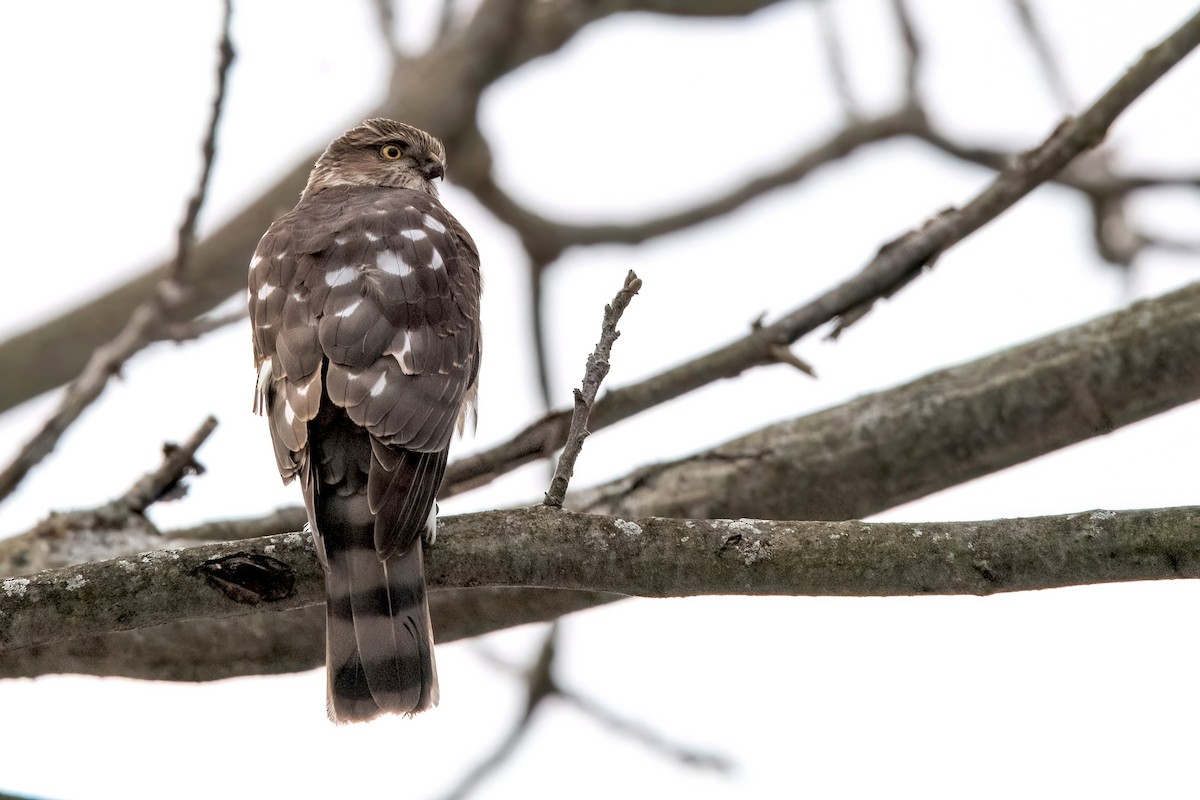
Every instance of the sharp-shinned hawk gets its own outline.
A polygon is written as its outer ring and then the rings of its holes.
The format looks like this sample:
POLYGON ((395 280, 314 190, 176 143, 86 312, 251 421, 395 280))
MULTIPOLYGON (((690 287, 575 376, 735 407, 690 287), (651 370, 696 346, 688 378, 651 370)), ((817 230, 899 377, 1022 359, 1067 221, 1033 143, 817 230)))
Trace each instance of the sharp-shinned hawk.
POLYGON ((474 409, 481 352, 479 255, 471 237, 439 201, 433 180, 444 176, 445 155, 442 142, 421 130, 387 119, 371 119, 333 141, 317 161, 296 207, 272 225, 258 245, 249 270, 249 307, 258 379, 256 410, 267 415, 278 467, 285 483, 299 476, 315 545, 326 575, 328 710, 334 722, 364 721, 384 712, 412 714, 438 704, 438 686, 423 569, 423 545, 432 542, 436 532, 435 497, 444 474, 451 435, 474 409))

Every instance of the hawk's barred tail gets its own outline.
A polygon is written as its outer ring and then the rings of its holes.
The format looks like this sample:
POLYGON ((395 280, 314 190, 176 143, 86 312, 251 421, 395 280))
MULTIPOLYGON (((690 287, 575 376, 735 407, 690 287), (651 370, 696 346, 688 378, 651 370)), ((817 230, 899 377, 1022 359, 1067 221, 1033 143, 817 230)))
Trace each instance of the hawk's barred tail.
MULTIPOLYGON (((422 544, 419 538, 407 551, 382 561, 374 547, 373 525, 343 526, 337 535, 324 536, 327 562, 327 648, 329 716, 336 722, 367 721, 382 712, 410 714, 425 710, 438 703, 438 687, 429 613, 424 582, 422 544)), ((322 516, 318 499, 318 518, 322 516)))

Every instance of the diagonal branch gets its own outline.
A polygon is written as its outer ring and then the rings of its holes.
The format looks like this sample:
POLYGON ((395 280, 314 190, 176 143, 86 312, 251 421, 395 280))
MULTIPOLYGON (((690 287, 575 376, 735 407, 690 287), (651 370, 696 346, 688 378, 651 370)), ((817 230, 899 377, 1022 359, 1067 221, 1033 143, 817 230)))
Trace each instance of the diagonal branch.
POLYGON ((155 329, 186 296, 197 220, 205 199, 215 153, 215 139, 225 97, 228 74, 235 56, 230 37, 231 0, 225 0, 216 79, 217 85, 206 135, 202 147, 203 164, 197 187, 187 204, 177 237, 176 255, 167 276, 154 293, 138 307, 116 338, 95 350, 81 374, 67 389, 56 411, 22 448, 9 466, 0 473, 0 501, 9 496, 30 470, 51 453, 64 432, 100 395, 112 376, 118 374, 124 363, 153 339, 155 329))
POLYGON ((146 474, 116 502, 133 513, 142 514, 153 504, 163 499, 178 497, 180 493, 180 483, 188 474, 202 474, 205 468, 196 461, 195 453, 217 427, 217 419, 210 415, 182 445, 167 443, 164 447, 164 462, 157 469, 146 474))

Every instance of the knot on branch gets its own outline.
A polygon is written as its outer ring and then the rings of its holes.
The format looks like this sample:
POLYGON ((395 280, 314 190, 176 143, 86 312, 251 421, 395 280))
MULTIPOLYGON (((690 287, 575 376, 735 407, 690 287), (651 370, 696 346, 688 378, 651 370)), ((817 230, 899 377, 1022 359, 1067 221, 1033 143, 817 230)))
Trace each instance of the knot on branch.
POLYGON ((221 591, 230 599, 238 603, 256 605, 262 602, 275 602, 293 596, 295 587, 295 576, 291 566, 279 560, 265 555, 244 552, 240 552, 227 556, 210 559, 196 569, 203 576, 209 585, 221 591))

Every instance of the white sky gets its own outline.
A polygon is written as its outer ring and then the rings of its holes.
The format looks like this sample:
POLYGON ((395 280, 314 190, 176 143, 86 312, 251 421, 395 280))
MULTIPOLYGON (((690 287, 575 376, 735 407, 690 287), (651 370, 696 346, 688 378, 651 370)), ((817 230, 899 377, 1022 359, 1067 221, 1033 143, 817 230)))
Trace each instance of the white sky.
MULTIPOLYGON (((707 599, 628 602, 567 619, 560 672, 565 683, 674 740, 733 758, 738 771, 724 779, 679 767, 563 708, 547 712, 514 760, 476 796, 901 797, 1192 796, 1200 698, 1192 689, 1200 652, 1191 633, 1200 591, 1192 581, 1083 588, 978 599, 707 599)), ((0 149, 10 155, 1 196, 6 280, 0 338, 119 282, 166 255, 199 166, 198 147, 211 93, 219 10, 216 3, 80 2, 0 5, 0 149)), ((527 66, 489 90, 481 112, 504 185, 530 206, 572 221, 631 220, 712 195, 832 132, 840 121, 808 4, 791 2, 743 21, 683 21, 628 14, 591 27, 561 52, 527 66)), ((279 789, 298 797, 396 792, 434 798, 486 753, 510 727, 520 696, 468 643, 438 648, 443 700, 436 713, 337 730, 326 722, 322 673, 185 686, 69 677, 0 682, 0 789, 56 798, 185 798, 279 789)), ((576 474, 579 487, 1029 339, 1194 280, 1196 260, 1157 254, 1141 259, 1129 286, 1093 254, 1083 200, 1046 187, 938 261, 937 267, 831 345, 811 336, 797 347, 822 377, 814 382, 785 367, 757 370, 590 437, 576 474)), ((717 224, 634 248, 595 248, 568 253, 548 282, 554 382, 565 406, 596 336, 602 307, 633 267, 646 285, 625 316, 608 386, 623 385, 741 335, 758 314, 779 315, 861 267, 879 245, 946 206, 968 200, 991 176, 907 141, 874 146, 717 224)), ((253 383, 248 330, 238 325, 195 344, 157 346, 139 356, 0 513, 0 536, 20 531, 49 511, 105 502, 157 463, 162 440, 185 438, 210 411, 222 424, 200 454, 209 469, 185 501, 153 509, 160 526, 262 513, 299 497, 278 484, 262 422, 249 413, 253 383)), ((236 7, 234 69, 204 230, 211 230, 304 152, 320 147, 375 103, 387 68, 368 4, 265 1, 236 7)), ((965 519, 1196 503, 1196 405, 880 515, 880 519, 965 519)), ((966 141, 1028 148, 1060 119, 1005 1, 914 3, 927 48, 923 83, 936 123, 966 141)), ((479 432, 458 453, 499 442, 537 415, 522 256, 513 238, 464 192, 448 185, 443 199, 475 235, 484 255, 486 346, 479 432)), ((1037 3, 1078 100, 1087 101, 1192 10, 1184 0, 1037 3)), ((1119 166, 1200 170, 1199 60, 1193 56, 1120 120, 1109 140, 1119 166)), ((855 89, 868 111, 886 112, 898 98, 901 58, 885 1, 838 4, 855 89)), ((442 506, 445 514, 535 498, 545 489, 544 468, 532 467, 442 506)), ((1155 230, 1195 236, 1200 201, 1174 192, 1138 201, 1137 218, 1155 230)), ((0 418, 0 460, 6 460, 55 401, 47 395, 0 418)), ((540 635, 535 628, 492 636, 491 648, 523 659, 540 635)), ((405 36, 420 40, 431 5, 406 3, 405 36)))

